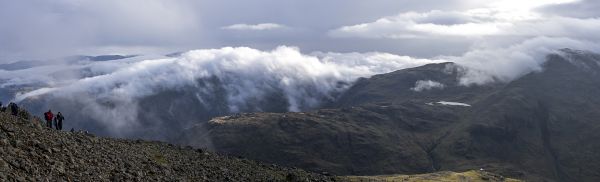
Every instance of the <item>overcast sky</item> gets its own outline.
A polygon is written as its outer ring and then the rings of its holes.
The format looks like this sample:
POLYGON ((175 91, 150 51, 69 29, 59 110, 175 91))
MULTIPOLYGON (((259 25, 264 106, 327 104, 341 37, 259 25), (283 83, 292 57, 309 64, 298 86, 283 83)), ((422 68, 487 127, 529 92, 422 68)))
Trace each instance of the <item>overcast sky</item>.
POLYGON ((44 59, 77 54, 159 54, 196 49, 217 48, 228 46, 246 46, 263 50, 269 50, 281 45, 298 47, 304 52, 369 52, 374 51, 428 58, 440 56, 457 56, 476 48, 509 46, 535 37, 558 37, 587 41, 597 41, 600 37, 599 1, 584 0, 446 0, 287 0, 135 0, 0 0, 0 62, 10 62, 19 59, 44 59))

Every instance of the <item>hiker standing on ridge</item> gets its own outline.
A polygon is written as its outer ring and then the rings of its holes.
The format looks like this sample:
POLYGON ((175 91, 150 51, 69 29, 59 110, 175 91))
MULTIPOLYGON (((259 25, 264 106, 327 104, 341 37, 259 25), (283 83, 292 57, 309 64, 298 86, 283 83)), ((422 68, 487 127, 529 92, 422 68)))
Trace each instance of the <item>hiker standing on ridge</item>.
POLYGON ((62 130, 62 122, 64 119, 64 118, 61 112, 58 112, 54 120, 55 121, 55 125, 57 130, 62 130))
POLYGON ((46 121, 46 125, 48 128, 52 128, 52 121, 54 117, 53 113, 52 113, 50 109, 48 112, 44 113, 44 116, 46 121))
POLYGON ((18 107, 16 103, 10 102, 12 103, 9 103, 8 107, 10 108, 11 112, 11 113, 13 116, 17 116, 19 108, 18 107))

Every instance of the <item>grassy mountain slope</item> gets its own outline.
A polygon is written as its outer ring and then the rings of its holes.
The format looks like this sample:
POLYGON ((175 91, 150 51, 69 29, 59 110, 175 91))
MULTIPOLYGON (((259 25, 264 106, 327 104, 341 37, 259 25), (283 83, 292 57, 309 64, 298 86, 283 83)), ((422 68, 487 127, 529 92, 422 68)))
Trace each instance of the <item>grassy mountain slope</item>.
POLYGON ((427 174, 411 175, 394 175, 372 176, 346 176, 340 177, 341 180, 345 180, 353 182, 370 182, 374 181, 391 182, 401 181, 404 182, 478 182, 495 181, 510 182, 519 182, 519 180, 508 178, 488 172, 472 170, 460 173, 446 171, 440 172, 427 174))
POLYGON ((0 180, 5 181, 400 181, 421 181, 425 180, 442 181, 454 181, 458 180, 477 181, 514 181, 492 173, 473 171, 462 173, 448 172, 416 175, 376 176, 324 176, 320 174, 311 173, 295 168, 286 168, 231 156, 223 155, 197 149, 179 147, 159 142, 135 140, 100 138, 82 131, 72 132, 56 131, 52 129, 43 128, 39 119, 35 118, 30 119, 26 111, 21 111, 18 117, 0 111, 0 180))
POLYGON ((214 119, 207 124, 200 124, 196 127, 203 130, 190 129, 183 138, 193 143, 194 139, 207 136, 212 137, 212 146, 216 150, 285 165, 295 165, 314 170, 322 169, 337 174, 368 175, 387 174, 412 174, 447 170, 464 171, 482 168, 507 176, 533 181, 600 181, 600 156, 596 151, 600 151, 599 137, 600 99, 600 56, 592 53, 564 49, 561 53, 549 55, 542 71, 533 72, 509 83, 498 83, 486 86, 466 87, 458 85, 459 68, 453 67, 451 63, 427 65, 423 67, 398 71, 361 80, 328 109, 301 113, 253 113, 214 119), (445 85, 444 89, 434 89, 417 92, 411 89, 417 80, 433 80, 445 85), (468 103, 471 107, 451 106, 430 104, 442 100, 468 103))

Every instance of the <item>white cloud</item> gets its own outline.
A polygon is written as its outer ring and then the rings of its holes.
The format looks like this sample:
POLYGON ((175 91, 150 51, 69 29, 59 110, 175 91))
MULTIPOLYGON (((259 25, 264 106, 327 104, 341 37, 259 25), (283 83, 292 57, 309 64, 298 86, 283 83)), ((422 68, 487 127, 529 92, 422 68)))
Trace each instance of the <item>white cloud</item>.
POLYGON ((541 37, 537 37, 506 47, 498 47, 494 46, 474 49, 460 56, 443 58, 455 62, 460 65, 465 67, 465 73, 460 79, 461 84, 465 85, 478 84, 484 84, 496 81, 508 82, 513 80, 533 71, 542 71, 542 64, 547 61, 546 57, 548 54, 555 53, 560 49, 565 48, 569 48, 583 50, 600 51, 600 45, 594 42, 565 38, 541 37))
POLYGON ((487 17, 474 16, 467 13, 456 12, 432 11, 431 12, 421 13, 412 12, 404 13, 395 16, 382 18, 370 23, 347 26, 342 27, 332 31, 328 34, 335 37, 352 37, 375 38, 390 38, 394 39, 417 38, 435 35, 464 36, 476 36, 497 34, 503 26, 507 26, 507 24, 492 22, 486 22, 487 17))
POLYGON ((340 53, 328 52, 326 53, 318 52, 310 54, 321 59, 323 62, 344 65, 337 68, 338 69, 350 69, 362 75, 368 76, 382 73, 386 73, 397 70, 397 68, 408 68, 420 66, 427 64, 446 62, 445 60, 439 59, 428 59, 416 58, 408 56, 403 56, 387 53, 376 52, 364 53, 340 53))
MULTIPOLYGON (((0 62, 8 62, 20 59, 42 59, 80 54, 88 55, 118 53, 131 54, 168 53, 200 48, 211 48, 227 46, 247 46, 260 49, 269 49, 281 45, 294 45, 310 51, 360 52, 373 51, 383 51, 398 54, 425 57, 432 57, 440 55, 457 55, 466 52, 474 41, 487 42, 487 39, 464 39, 468 35, 485 36, 496 35, 497 30, 512 32, 501 24, 493 23, 515 19, 530 20, 534 7, 553 5, 567 5, 562 1, 534 0, 529 1, 509 0, 494 1, 490 0, 410 0, 406 1, 390 0, 367 1, 361 0, 333 0, 325 2, 316 0, 288 1, 257 0, 244 2, 229 0, 216 1, 198 0, 134 0, 122 1, 116 0, 94 1, 67 0, 49 1, 39 0, 19 1, 0 1, 0 62), (396 25, 372 29, 363 34, 331 34, 344 37, 382 37, 386 39, 339 39, 323 36, 332 28, 369 22, 402 12, 414 12, 427 17, 415 18, 414 26, 396 25), (288 26, 294 28, 263 32, 253 31, 223 31, 222 27, 238 23, 245 23, 250 27, 262 22, 288 26), (414 37, 423 38, 398 41, 390 38, 414 37), (496 20, 486 20, 485 16, 495 12, 496 20), (435 40, 436 44, 431 47, 431 40, 435 40), (139 8, 142 3, 145 8, 139 8)), ((578 5, 543 10, 541 18, 551 18, 557 16, 591 18, 597 18, 598 2, 593 0, 584 0, 571 3, 578 5)), ((578 31, 579 26, 555 26, 551 29, 533 24, 524 33, 531 35, 534 31, 548 32, 552 30, 565 28, 578 31)), ((595 30, 592 28, 583 28, 580 32, 595 30)), ((556 36, 556 32, 545 36, 556 36)), ((568 23, 572 20, 564 19, 568 23)))
MULTIPOLYGON (((361 41, 348 42, 330 39, 322 36, 332 27, 368 21, 383 16, 405 11, 426 11, 432 9, 461 9, 481 4, 481 0, 448 0, 441 2, 437 0, 404 1, 390 0, 365 1, 361 0, 332 0, 325 2, 321 0, 286 1, 262 0, 243 1, 229 0, 216 1, 212 0, 107 0, 98 1, 86 0, 34 0, 20 1, 0 0, 0 62, 8 62, 21 59, 43 59, 81 54, 89 55, 104 54, 112 54, 115 47, 117 53, 129 54, 168 53, 201 48, 215 48, 227 46, 246 46, 262 49, 269 49, 281 45, 301 46, 303 50, 347 52, 354 51, 364 52, 369 51, 392 51, 387 48, 393 46, 366 44, 361 41), (280 29, 276 31, 269 31, 255 35, 256 31, 223 31, 221 27, 238 23, 256 24, 265 22, 288 26, 288 29, 280 29)), ((431 51, 426 55, 404 51, 392 52, 397 53, 424 56, 436 54, 431 51)), ((400 50, 403 45, 394 45, 394 49, 400 50)), ((448 48, 438 51, 448 52, 448 48)))
POLYGON ((420 80, 416 82, 415 85, 411 90, 418 92, 424 91, 425 90, 438 89, 442 89, 446 86, 443 84, 435 81, 429 80, 420 80))
POLYGON ((561 16, 579 18, 600 18, 600 12, 597 10, 600 9, 600 3, 596 0, 581 0, 576 2, 561 4, 555 4, 542 7, 538 9, 540 12, 544 13, 548 16, 553 16, 557 15, 561 16))
POLYGON ((547 6, 565 8, 573 6, 580 7, 584 5, 598 4, 590 1, 562 0, 542 0, 536 1, 503 0, 490 3, 485 6, 463 10, 437 10, 422 12, 407 12, 394 16, 384 17, 372 22, 354 25, 344 26, 330 31, 328 35, 338 38, 358 38, 378 40, 394 40, 399 41, 422 40, 429 41, 430 45, 441 41, 459 38, 469 41, 471 46, 464 53, 453 56, 437 56, 444 59, 452 61, 465 68, 465 73, 460 79, 462 85, 481 84, 497 81, 507 82, 533 71, 541 71, 541 66, 546 60, 545 56, 562 48, 569 48, 596 51, 600 50, 597 43, 600 39, 600 34, 594 33, 600 30, 600 18, 594 18, 587 16, 563 16, 549 12, 547 6), (545 11, 538 11, 541 7, 545 11))
MULTIPOLYGON (((262 51, 245 47, 195 50, 184 53, 179 57, 154 59, 131 58, 122 60, 102 62, 82 62, 71 66, 61 65, 38 67, 24 70, 6 71, 0 70, 0 77, 6 79, 3 87, 30 85, 41 85, 43 87, 16 95, 16 102, 27 98, 32 99, 42 96, 68 99, 82 106, 84 110, 116 133, 133 128, 137 128, 138 102, 142 98, 168 90, 176 90, 198 84, 199 79, 215 78, 220 80, 218 87, 225 90, 227 104, 230 112, 237 112, 245 108, 257 107, 255 101, 266 99, 270 93, 281 92, 289 104, 288 110, 295 111, 314 108, 320 105, 322 101, 333 99, 335 93, 345 90, 349 85, 339 85, 339 82, 351 83, 359 78, 442 61, 415 58, 384 53, 325 53, 303 54, 296 48, 283 46, 271 51, 262 51), (84 78, 74 76, 69 79, 56 78, 51 76, 56 70, 65 73, 77 73, 86 72, 88 76, 84 78), (116 107, 102 106, 105 102, 115 103, 116 107), (15 78, 10 75, 20 75, 15 78)), ((217 93, 210 92, 216 85, 209 84, 197 89, 197 99, 202 100, 213 98, 217 93)))
POLYGON ((535 8, 543 6, 552 5, 563 4, 575 2, 580 1, 578 0, 534 0, 530 1, 514 0, 498 0, 500 1, 491 2, 490 7, 501 9, 523 10, 528 11, 535 8))
POLYGON ((581 32, 593 32, 600 29, 600 20, 596 19, 580 19, 556 16, 545 16, 535 11, 535 8, 546 5, 573 2, 569 0, 537 1, 529 2, 505 0, 490 4, 488 7, 472 9, 464 11, 444 11, 436 10, 422 13, 414 12, 401 13, 399 15, 381 18, 373 22, 347 26, 344 26, 329 32, 332 37, 351 37, 374 38, 400 39, 415 38, 429 38, 433 36, 438 39, 448 36, 471 37, 479 38, 488 36, 578 36, 581 32))
POLYGON ((229 30, 252 30, 256 31, 265 30, 270 30, 286 28, 286 26, 278 24, 272 23, 262 23, 260 24, 237 24, 231 25, 224 27, 222 27, 222 29, 229 30))

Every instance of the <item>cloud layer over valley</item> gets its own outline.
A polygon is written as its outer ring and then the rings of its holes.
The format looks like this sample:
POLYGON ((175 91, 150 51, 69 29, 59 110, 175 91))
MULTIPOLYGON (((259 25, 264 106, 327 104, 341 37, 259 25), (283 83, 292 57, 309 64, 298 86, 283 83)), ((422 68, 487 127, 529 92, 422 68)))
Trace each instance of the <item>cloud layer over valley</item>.
POLYGON ((168 57, 148 59, 147 57, 136 57, 118 60, 97 62, 84 60, 74 63, 43 66, 11 71, 0 70, 0 76, 6 79, 0 87, 7 88, 31 86, 34 90, 16 93, 15 101, 20 102, 26 100, 34 103, 36 99, 59 98, 63 102, 74 102, 71 106, 81 105, 86 113, 90 113, 102 123, 114 131, 113 135, 121 135, 123 129, 142 128, 138 124, 139 106, 140 100, 164 92, 176 90, 194 93, 197 100, 207 108, 213 107, 208 100, 223 94, 227 108, 221 112, 231 113, 263 110, 256 103, 269 101, 273 94, 279 94, 286 104, 282 110, 297 111, 315 108, 328 101, 332 100, 358 78, 431 63, 442 62, 442 60, 419 59, 384 53, 323 53, 303 54, 296 48, 283 46, 270 51, 262 51, 245 47, 195 50, 184 53, 177 57, 168 57))

